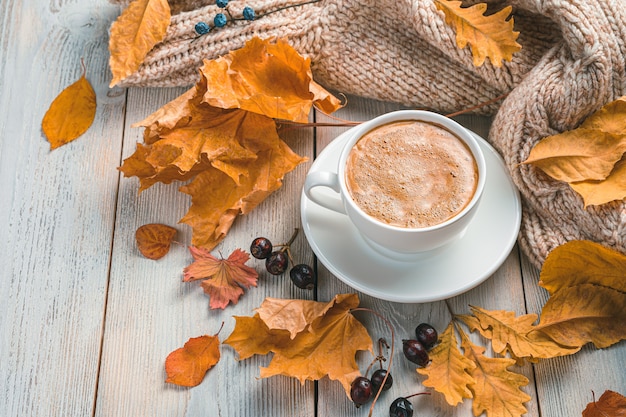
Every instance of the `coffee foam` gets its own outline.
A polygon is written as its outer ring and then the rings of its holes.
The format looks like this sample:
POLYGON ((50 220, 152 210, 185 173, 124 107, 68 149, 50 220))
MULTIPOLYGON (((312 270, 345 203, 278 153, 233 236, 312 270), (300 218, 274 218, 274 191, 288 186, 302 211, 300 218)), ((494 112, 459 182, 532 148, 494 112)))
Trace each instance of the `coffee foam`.
POLYGON ((429 227, 444 222, 462 211, 472 199, 478 183, 478 169, 470 149, 454 134, 443 128, 430 123, 418 121, 402 121, 381 126, 365 134, 353 147, 348 157, 346 168, 346 184, 353 199, 367 214, 387 224, 409 228, 429 227))

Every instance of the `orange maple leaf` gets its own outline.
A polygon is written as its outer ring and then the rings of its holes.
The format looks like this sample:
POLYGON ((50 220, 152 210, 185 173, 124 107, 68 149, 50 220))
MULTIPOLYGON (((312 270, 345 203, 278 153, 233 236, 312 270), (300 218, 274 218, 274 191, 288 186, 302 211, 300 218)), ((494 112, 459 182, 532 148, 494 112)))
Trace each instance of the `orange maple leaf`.
POLYGON ((162 258, 169 252, 171 244, 175 236, 177 231, 175 228, 162 224, 146 224, 138 228, 135 234, 138 250, 147 258, 155 260, 162 258))
POLYGON ((192 245, 212 249, 224 238, 238 214, 246 214, 281 186, 285 174, 307 159, 296 154, 278 136, 275 118, 299 121, 306 120, 313 105, 326 112, 332 112, 340 106, 340 102, 313 81, 310 74, 309 61, 303 58, 284 41, 264 41, 254 38, 243 48, 215 61, 206 61, 200 73, 201 79, 195 86, 136 125, 145 127, 143 144, 138 144, 136 152, 125 160, 120 170, 127 176, 140 177, 140 192, 157 182, 167 183, 194 179, 180 189, 191 196, 192 206, 182 220, 193 228, 192 245))
POLYGON ((366 329, 352 314, 350 310, 358 307, 359 301, 357 294, 340 294, 328 303, 303 300, 289 300, 282 303, 270 298, 263 303, 254 317, 235 317, 236 324, 232 334, 223 342, 235 348, 241 360, 256 354, 275 353, 268 367, 261 368, 260 376, 264 378, 276 375, 284 375, 296 378, 302 383, 308 380, 317 380, 325 376, 340 382, 349 396, 350 384, 360 373, 354 356, 360 350, 372 350, 373 343, 366 329), (291 313, 299 310, 305 318, 306 325, 302 326, 301 317, 294 319, 291 313), (275 307, 281 304, 290 306, 282 312, 275 307), (290 336, 295 331, 295 338, 290 336))
POLYGON ((51 146, 51 149, 55 149, 72 141, 80 136, 87 131, 92 124, 94 120, 96 112, 96 94, 91 85, 85 76, 85 69, 83 65, 83 71, 81 77, 75 82, 66 88, 53 100, 42 121, 42 129, 51 146))
POLYGON ((171 352, 166 359, 165 366, 167 377, 166 382, 189 387, 197 386, 204 378, 205 374, 220 360, 219 340, 217 335, 211 336, 205 335, 195 338, 191 338, 185 343, 183 347, 171 352))
POLYGON ((227 259, 218 259, 205 249, 191 246, 189 249, 195 261, 184 269, 184 282, 202 280, 201 285, 204 291, 210 298, 210 308, 215 309, 219 308, 223 309, 230 303, 236 304, 246 288, 257 285, 258 272, 245 264, 250 258, 248 254, 240 249, 235 249, 227 259))

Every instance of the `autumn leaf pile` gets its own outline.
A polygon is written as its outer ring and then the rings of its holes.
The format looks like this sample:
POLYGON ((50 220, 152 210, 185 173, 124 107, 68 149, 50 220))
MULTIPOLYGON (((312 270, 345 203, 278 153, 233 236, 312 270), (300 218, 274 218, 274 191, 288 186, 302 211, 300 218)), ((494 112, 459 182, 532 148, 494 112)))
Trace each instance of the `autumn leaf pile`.
POLYGON ((192 245, 211 250, 225 237, 236 217, 250 212, 270 194, 281 186, 284 175, 307 159, 294 153, 278 135, 276 119, 307 123, 309 112, 314 105, 328 114, 339 107, 339 101, 312 80, 309 61, 301 56, 283 40, 267 41, 254 38, 242 48, 214 61, 206 61, 200 71, 201 79, 195 86, 136 125, 144 128, 144 143, 138 143, 135 153, 124 161, 121 170, 125 176, 135 176, 140 179, 140 192, 158 182, 191 181, 179 189, 191 197, 192 205, 181 221, 193 227, 192 245))

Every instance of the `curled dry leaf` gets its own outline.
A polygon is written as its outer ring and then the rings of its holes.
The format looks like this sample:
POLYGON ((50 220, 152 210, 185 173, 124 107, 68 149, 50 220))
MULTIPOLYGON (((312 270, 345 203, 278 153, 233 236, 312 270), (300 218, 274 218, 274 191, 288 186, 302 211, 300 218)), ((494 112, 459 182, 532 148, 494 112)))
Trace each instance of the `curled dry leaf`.
POLYGON ((61 92, 51 104, 42 121, 42 129, 51 145, 51 149, 55 149, 72 141, 80 136, 87 131, 92 124, 94 120, 96 112, 96 95, 93 88, 85 76, 85 67, 80 78, 61 92))
POLYGON ((236 350, 241 360, 256 354, 262 355, 273 352, 272 359, 267 368, 261 368, 260 376, 264 378, 276 375, 282 375, 297 378, 302 384, 307 380, 318 380, 325 376, 340 382, 349 396, 350 384, 360 373, 355 358, 356 353, 360 350, 372 350, 373 343, 366 329, 352 314, 351 310, 358 307, 359 301, 357 294, 340 294, 327 303, 304 300, 286 300, 282 302, 272 299, 261 305, 257 314, 252 317, 235 317, 236 321, 235 329, 224 342, 236 350), (295 319, 287 310, 281 312, 278 305, 286 305, 290 311, 302 311, 306 319, 306 324, 303 328, 300 318, 295 319), (290 336, 295 331, 295 338, 290 336))
POLYGON ((161 258, 169 252, 172 242, 177 232, 175 228, 162 224, 147 224, 137 228, 135 235, 137 246, 142 255, 150 259, 156 260, 161 258))
POLYGON ((606 390, 599 399, 598 401, 590 402, 582 413, 582 417, 626 417, 626 397, 614 391, 606 390))
POLYGON ((165 368, 167 376, 166 382, 182 386, 191 387, 196 386, 201 383, 207 372, 220 360, 219 340, 217 335, 211 336, 205 335, 195 338, 191 338, 185 343, 183 347, 171 352, 166 359, 165 364, 165 368))
POLYGON ((163 40, 170 23, 171 15, 170 7, 167 0, 133 0, 111 26, 109 44, 110 57, 109 64, 113 77, 110 86, 112 87, 137 70, 149 52, 155 45, 163 40))
POLYGON ((509 18, 513 7, 508 6, 497 12, 486 16, 487 3, 478 3, 469 7, 462 7, 462 1, 446 0, 435 0, 436 7, 444 13, 447 24, 456 27, 456 41, 459 48, 464 49, 469 43, 473 56, 473 62, 475 66, 482 66, 487 57, 495 67, 502 67, 502 60, 511 61, 513 54, 521 49, 521 45, 515 41, 520 33, 513 30, 514 23, 513 18, 509 18))
POLYGON ((249 260, 249 255, 240 249, 235 249, 227 259, 219 259, 215 257, 206 249, 194 247, 188 247, 195 261, 184 269, 184 282, 202 280, 201 285, 204 291, 210 298, 210 309, 224 309, 229 303, 236 304, 246 288, 257 285, 258 272, 254 269, 244 264, 249 260))
POLYGON ((138 176, 142 191, 157 182, 167 183, 192 180, 180 189, 191 196, 192 206, 182 220, 193 228, 192 245, 211 250, 225 237, 236 217, 250 212, 269 195, 281 187, 284 175, 308 159, 294 153, 278 135, 275 117, 299 121, 307 118, 310 110, 314 105, 329 113, 339 108, 339 102, 312 80, 308 60, 302 57, 284 41, 263 41, 254 37, 244 48, 214 61, 206 61, 200 71, 200 80, 193 88, 155 112, 137 125, 145 127, 143 144, 138 144, 136 152, 123 163, 121 170, 125 176, 138 176))
POLYGON ((616 200, 620 200, 626 197, 626 160, 624 155, 626 151, 626 95, 604 106, 585 120, 578 128, 544 138, 534 146, 524 164, 532 164, 554 179, 566 182, 583 197, 585 207, 591 205, 600 205, 616 200))

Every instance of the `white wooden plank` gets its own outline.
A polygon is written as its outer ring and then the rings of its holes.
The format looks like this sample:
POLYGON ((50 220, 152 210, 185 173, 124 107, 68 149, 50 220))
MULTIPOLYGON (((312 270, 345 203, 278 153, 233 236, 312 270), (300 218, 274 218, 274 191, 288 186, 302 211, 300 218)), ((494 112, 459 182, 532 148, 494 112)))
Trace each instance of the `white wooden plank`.
MULTIPOLYGON (((274 416, 311 416, 314 411, 313 382, 302 386, 294 379, 279 377, 259 380, 259 367, 267 365, 269 357, 255 357, 239 362, 233 349, 226 345, 221 346, 222 358, 198 387, 181 388, 165 383, 164 360, 170 352, 180 347, 191 337, 216 333, 223 321, 224 327, 219 335, 223 341, 234 328, 234 315, 252 316, 265 297, 312 298, 313 292, 294 288, 287 275, 276 277, 265 272, 263 262, 252 258, 248 263, 259 271, 258 287, 247 290, 238 303, 223 310, 209 310, 207 297, 197 283, 182 283, 182 270, 193 261, 186 247, 174 247, 167 256, 158 261, 144 260, 135 248, 134 231, 144 223, 160 222, 177 227, 179 241, 189 245, 191 237, 190 227, 176 223, 185 213, 190 203, 188 196, 177 191, 179 184, 164 186, 158 184, 137 196, 138 181, 133 178, 122 180, 116 228, 101 376, 97 404, 97 416, 126 415, 175 416, 200 415, 257 416, 262 409, 274 416)), ((251 213, 238 218, 226 238, 212 253, 226 257, 237 247, 248 251, 252 240, 258 236, 265 236, 277 244, 287 241, 295 228, 299 226, 299 192, 309 161, 286 175, 284 185, 251 213)), ((184 90, 131 90, 128 106, 127 124, 137 122, 184 90)), ((311 129, 290 131, 284 138, 297 153, 312 158, 313 138, 311 129)), ((134 150, 143 130, 127 128, 123 157, 128 157, 134 150)), ((305 238, 302 232, 292 246, 294 256, 304 262, 312 263, 312 255, 305 251, 305 238)))
MULTIPOLYGON (((415 372, 415 366, 403 357, 401 339, 414 337, 414 329, 420 322, 429 322, 441 331, 448 325, 451 316, 444 301, 420 304, 407 304, 382 301, 360 293, 361 305, 379 312, 393 324, 396 334, 395 358, 391 370, 394 380, 394 387, 379 398, 374 415, 386 415, 389 406, 396 397, 429 390, 422 385, 423 378, 415 372)), ((467 314, 469 304, 481 306, 485 308, 514 310, 521 313, 525 312, 524 299, 517 250, 516 248, 501 268, 483 284, 472 290, 449 300, 454 313, 467 314)), ((350 401, 339 384, 333 381, 321 380, 320 385, 319 410, 321 415, 361 416, 367 414, 361 409, 357 409, 350 401)), ((471 414, 471 402, 467 401, 456 407, 449 406, 440 394, 429 396, 423 396, 412 399, 417 414, 424 416, 446 415, 451 416, 465 416, 471 414)), ((401 108, 393 104, 361 99, 349 96, 348 107, 337 113, 338 116, 353 120, 365 120, 388 111, 401 108)), ((355 291, 331 275, 327 269, 320 265, 320 280, 318 292, 320 299, 330 299, 337 293, 355 291)), ((383 321, 370 314, 358 312, 358 316, 367 327, 375 341, 380 337, 389 337, 389 331, 383 321)), ((484 137, 488 135, 489 119, 472 116, 461 116, 456 118, 460 122, 484 137)), ((533 398, 527 405, 529 415, 538 415, 532 375, 532 368, 528 365, 519 370, 529 378, 530 384, 523 389, 533 398)), ((346 129, 332 128, 321 129, 318 138, 318 151, 341 132, 346 129)), ((361 369, 363 373, 373 357, 366 353, 359 357, 361 369)), ((472 339, 477 341, 481 340, 472 334, 472 339)))
POLYGON ((124 97, 107 97, 109 76, 106 59, 106 26, 117 12, 117 7, 97 1, 67 2, 56 5, 38 1, 2 1, 0 15, 0 58, 0 191, 0 258, 2 287, 0 291, 0 362, 3 368, 0 383, 0 416, 20 416, 91 415, 95 395, 118 179, 117 167, 120 153, 124 97), (74 142, 52 152, 40 129, 43 115, 54 98, 81 75, 81 57, 86 61, 87 75, 97 94, 98 106, 95 122, 88 132, 74 142))

